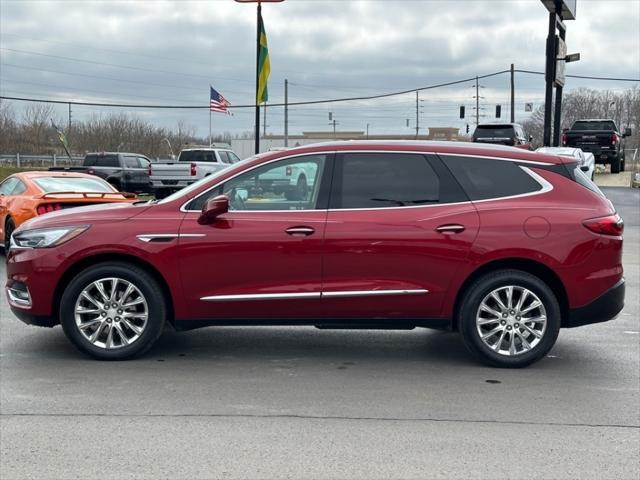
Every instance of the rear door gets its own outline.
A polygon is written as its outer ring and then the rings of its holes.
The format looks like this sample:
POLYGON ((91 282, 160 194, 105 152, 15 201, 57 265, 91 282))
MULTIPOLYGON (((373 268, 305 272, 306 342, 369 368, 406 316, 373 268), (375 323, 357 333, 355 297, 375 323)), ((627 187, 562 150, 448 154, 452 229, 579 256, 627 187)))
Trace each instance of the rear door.
POLYGON ((478 214, 450 173, 437 157, 418 153, 366 152, 337 155, 325 236, 323 271, 323 312, 328 319, 383 319, 404 318, 421 319, 434 318, 440 315, 444 296, 455 273, 465 263, 478 230, 478 214))

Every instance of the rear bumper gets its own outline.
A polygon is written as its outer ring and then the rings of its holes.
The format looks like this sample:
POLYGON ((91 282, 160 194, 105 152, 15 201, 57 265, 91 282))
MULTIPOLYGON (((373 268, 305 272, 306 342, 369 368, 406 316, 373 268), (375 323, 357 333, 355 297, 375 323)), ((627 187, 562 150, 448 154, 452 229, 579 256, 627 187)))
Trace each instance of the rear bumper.
POLYGON ((582 307, 570 309, 568 317, 563 327, 571 328, 589 324, 605 322, 614 319, 624 307, 625 285, 625 281, 623 277, 611 288, 602 295, 590 303, 582 307))

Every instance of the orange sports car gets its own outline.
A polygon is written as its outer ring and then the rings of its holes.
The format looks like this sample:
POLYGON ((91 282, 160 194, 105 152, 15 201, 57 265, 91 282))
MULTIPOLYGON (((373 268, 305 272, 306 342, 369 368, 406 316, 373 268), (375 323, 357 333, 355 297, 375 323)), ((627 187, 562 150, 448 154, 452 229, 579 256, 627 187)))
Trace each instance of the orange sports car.
POLYGON ((15 228, 30 218, 50 212, 62 209, 93 204, 123 202, 133 202, 137 198, 135 194, 119 192, 107 182, 95 176, 81 173, 45 171, 33 171, 13 174, 0 183, 0 237, 3 241, 2 245, 8 250, 11 234, 15 228))

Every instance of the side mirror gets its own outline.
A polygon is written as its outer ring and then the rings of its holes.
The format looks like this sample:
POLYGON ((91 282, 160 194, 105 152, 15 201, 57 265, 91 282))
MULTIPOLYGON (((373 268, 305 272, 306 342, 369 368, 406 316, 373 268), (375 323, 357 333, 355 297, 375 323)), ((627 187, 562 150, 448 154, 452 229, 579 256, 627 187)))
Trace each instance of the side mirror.
POLYGON ((629 137, 632 136, 632 132, 631 128, 626 127, 623 133, 624 138, 625 137, 629 137))
POLYGON ((220 195, 213 198, 208 199, 203 206, 201 214, 198 220, 198 224, 205 225, 213 223, 218 216, 229 211, 229 201, 228 197, 224 195, 220 195))

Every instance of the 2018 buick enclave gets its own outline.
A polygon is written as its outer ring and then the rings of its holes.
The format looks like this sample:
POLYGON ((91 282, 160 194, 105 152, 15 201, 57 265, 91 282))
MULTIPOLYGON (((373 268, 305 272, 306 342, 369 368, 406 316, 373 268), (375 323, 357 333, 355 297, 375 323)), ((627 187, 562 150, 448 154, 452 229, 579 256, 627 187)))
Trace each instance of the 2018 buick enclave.
POLYGON ((462 143, 394 142, 346 142, 313 145, 261 155, 236 164, 156 203, 119 204, 50 213, 27 222, 14 232, 8 258, 6 290, 13 313, 27 323, 48 326, 60 323, 69 339, 81 350, 100 359, 122 359, 141 354, 152 346, 168 321, 178 330, 213 325, 309 325, 321 327, 386 328, 432 327, 459 331, 467 347, 490 365, 522 367, 542 358, 552 348, 561 328, 611 320, 623 307, 624 283, 621 259, 623 223, 611 204, 571 158, 545 155, 511 147, 462 143), (260 180, 275 169, 287 175, 301 169, 311 173, 305 193, 294 198, 260 180))

